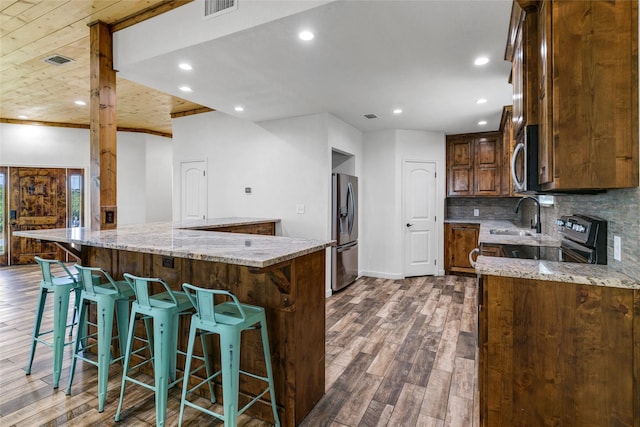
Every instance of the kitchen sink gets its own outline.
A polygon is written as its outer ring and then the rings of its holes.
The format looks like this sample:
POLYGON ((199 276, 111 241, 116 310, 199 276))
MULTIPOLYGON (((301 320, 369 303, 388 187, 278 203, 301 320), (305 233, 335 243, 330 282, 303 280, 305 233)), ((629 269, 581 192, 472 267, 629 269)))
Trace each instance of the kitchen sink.
POLYGON ((530 232, 523 230, 501 229, 491 229, 489 232, 490 234, 497 235, 519 236, 531 236, 534 235, 530 232))

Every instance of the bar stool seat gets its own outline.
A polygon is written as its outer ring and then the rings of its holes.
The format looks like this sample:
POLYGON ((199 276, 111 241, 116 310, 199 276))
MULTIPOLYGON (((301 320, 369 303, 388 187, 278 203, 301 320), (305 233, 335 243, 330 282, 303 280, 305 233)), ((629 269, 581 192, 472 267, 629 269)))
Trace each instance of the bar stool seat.
POLYGON ((181 382, 182 378, 176 380, 176 357, 178 353, 187 354, 177 349, 179 316, 183 314, 191 314, 194 306, 183 292, 172 291, 162 279, 154 278, 138 277, 125 272, 124 277, 135 293, 135 299, 132 305, 125 354, 122 381, 119 402, 114 421, 120 421, 126 383, 130 381, 155 392, 156 420, 156 426, 165 426, 168 389, 181 382), (151 362, 153 364, 154 378, 153 384, 149 384, 130 375, 130 371, 151 362), (144 320, 147 334, 145 347, 134 350, 135 326, 136 319, 144 320), (151 354, 150 358, 134 366, 130 366, 131 356, 142 351, 147 347, 151 354), (154 288, 163 288, 163 292, 153 293, 154 288))
POLYGON ((192 388, 188 388, 189 379, 186 373, 183 381, 179 420, 178 425, 182 425, 185 405, 191 407, 224 421, 225 427, 235 427, 239 416, 268 392, 269 394, 275 425, 280 426, 276 403, 265 312, 264 308, 246 304, 241 304, 233 293, 224 290, 204 289, 185 283, 182 287, 196 309, 196 313, 192 316, 187 349, 187 357, 185 365, 185 373, 190 372, 196 334, 200 331, 207 372, 207 378, 192 388), (251 329, 260 329, 263 347, 267 377, 240 370, 240 352, 241 332, 251 329), (187 396, 209 382, 211 392, 211 402, 216 403, 212 387, 212 380, 222 374, 223 402, 223 413, 218 413, 187 400, 187 396), (239 382, 241 374, 266 382, 266 387, 246 405, 238 410, 239 382), (213 374, 210 372, 205 334, 218 334, 220 339, 221 369, 213 374), (215 296, 224 296, 232 300, 215 305, 215 296))
POLYGON ((37 343, 41 343, 53 349, 53 387, 58 388, 65 346, 70 345, 73 341, 66 341, 65 336, 67 329, 71 328, 69 335, 71 336, 81 292, 77 275, 71 273, 62 261, 45 259, 35 256, 35 260, 41 268, 42 276, 37 309, 32 336, 32 341, 30 353, 25 370, 26 374, 30 376, 37 343), (54 302, 53 307, 53 330, 41 331, 42 320, 48 293, 53 293, 54 302), (70 294, 73 290, 75 294, 75 303, 73 320, 69 325, 67 323, 70 294), (56 277, 50 269, 54 265, 59 266, 65 274, 56 277), (51 335, 53 337, 51 342, 44 338, 51 335))
POLYGON ((109 367, 110 365, 123 359, 128 332, 129 312, 130 299, 134 294, 133 290, 126 281, 115 281, 109 273, 100 268, 84 267, 76 265, 76 269, 80 274, 82 289, 80 303, 80 311, 67 392, 70 396, 77 360, 79 359, 98 367, 98 411, 103 413, 107 390, 109 367), (111 353, 111 348, 114 313, 115 313, 119 344, 120 356, 114 359, 111 353), (96 306, 96 324, 88 321, 88 307, 92 304, 96 306), (89 335, 85 333, 88 325, 95 326, 96 332, 89 335), (88 351, 97 346, 97 357, 90 357, 88 351), (97 344, 86 345, 87 339, 97 337, 97 344))

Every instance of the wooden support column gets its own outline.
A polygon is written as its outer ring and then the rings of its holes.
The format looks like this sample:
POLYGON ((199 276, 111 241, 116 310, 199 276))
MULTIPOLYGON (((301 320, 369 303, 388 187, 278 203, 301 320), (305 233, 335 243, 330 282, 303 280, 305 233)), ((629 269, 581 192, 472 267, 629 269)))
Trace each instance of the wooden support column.
POLYGON ((113 65, 112 33, 108 24, 100 21, 96 21, 89 24, 90 30, 90 146, 91 230, 98 230, 114 229, 117 225, 117 131, 116 114, 116 75, 113 65))

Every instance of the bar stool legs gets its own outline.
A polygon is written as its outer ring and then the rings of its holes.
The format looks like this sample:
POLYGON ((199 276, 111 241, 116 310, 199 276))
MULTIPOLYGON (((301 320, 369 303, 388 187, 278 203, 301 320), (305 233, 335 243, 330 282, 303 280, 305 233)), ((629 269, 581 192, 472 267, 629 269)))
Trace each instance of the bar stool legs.
POLYGON ((191 313, 193 306, 184 293, 171 291, 166 283, 160 279, 136 277, 125 272, 124 277, 134 290, 136 298, 132 305, 126 348, 119 402, 114 421, 120 421, 125 391, 127 382, 132 382, 155 392, 156 420, 156 426, 164 426, 165 422, 168 390, 183 379, 176 379, 176 361, 178 333, 178 322, 180 314, 191 313), (152 357, 134 366, 130 366, 132 356, 143 349, 133 350, 133 343, 135 338, 135 324, 136 318, 144 319, 147 330, 147 344, 152 357), (149 362, 153 362, 154 378, 153 386, 144 382, 130 375, 130 371, 149 362), (153 295, 151 289, 153 284, 164 286, 164 292, 153 295), (152 320, 154 329, 150 330, 149 325, 152 320))
POLYGON ((106 396, 109 370, 109 366, 123 358, 126 342, 130 299, 133 295, 133 289, 124 281, 116 281, 105 271, 99 268, 84 267, 76 265, 81 277, 81 284, 83 289, 80 300, 80 311, 68 386, 67 395, 71 394, 71 388, 73 381, 77 360, 79 359, 98 367, 98 412, 103 412, 106 396), (92 358, 85 352, 96 345, 87 346, 87 325, 93 325, 98 331, 90 336, 97 337, 97 358, 92 358), (114 312, 116 318, 121 356, 114 359, 111 353, 111 347, 114 312), (96 305, 96 324, 90 323, 87 318, 87 311, 90 304, 96 305), (83 352, 79 354, 82 346, 83 352), (104 277, 105 282, 101 283, 104 277))
POLYGON ((70 295, 71 291, 76 290, 76 308, 78 303, 79 292, 77 279, 60 260, 46 260, 35 256, 36 262, 40 265, 43 275, 40 286, 40 291, 36 316, 32 336, 32 343, 29 358, 25 370, 27 375, 30 375, 37 343, 39 342, 53 348, 54 361, 53 366, 53 387, 58 389, 62 366, 64 347, 73 343, 65 341, 66 328, 74 324, 67 325, 67 321, 70 295), (48 331, 41 331, 42 318, 48 293, 53 293, 53 300, 54 320, 53 329, 48 331), (67 274, 63 276, 54 276, 51 271, 51 266, 57 263, 67 274), (54 337, 52 342, 47 341, 40 337, 50 334, 54 337))
POLYGON ((191 321, 180 409, 179 426, 181 426, 184 414, 184 407, 188 406, 224 421, 225 427, 237 426, 237 417, 266 394, 269 393, 275 425, 280 426, 276 403, 265 313, 263 308, 240 303, 234 295, 228 291, 200 288, 184 283, 182 287, 196 309, 191 321), (207 378, 189 390, 189 376, 185 373, 192 373, 191 364, 196 333, 201 332, 205 362, 208 354, 204 336, 208 334, 216 334, 220 336, 221 370, 212 375, 207 363, 207 378), (240 344, 242 331, 260 328, 266 369, 266 377, 240 370, 240 344), (223 413, 220 414, 186 399, 188 395, 208 383, 212 397, 211 401, 215 402, 212 386, 212 379, 222 374, 223 400, 223 413), (242 408, 239 408, 239 377, 242 374, 267 383, 267 387, 242 408), (229 297, 231 301, 215 305, 215 295, 229 297))

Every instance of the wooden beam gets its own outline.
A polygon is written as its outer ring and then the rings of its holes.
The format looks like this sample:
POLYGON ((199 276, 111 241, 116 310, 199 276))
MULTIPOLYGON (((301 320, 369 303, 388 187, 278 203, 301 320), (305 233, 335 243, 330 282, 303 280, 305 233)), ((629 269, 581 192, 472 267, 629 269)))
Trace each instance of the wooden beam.
MULTIPOLYGON (((90 124, 82 124, 59 122, 39 121, 18 119, 0 118, 0 123, 41 126, 71 128, 90 129, 90 124)), ((172 138, 172 133, 150 130, 152 129, 132 128, 122 127, 118 126, 116 131, 123 132, 127 132, 142 133, 164 137, 172 138)))
POLYGON ((90 146, 91 230, 115 229, 117 225, 117 147, 116 106, 116 75, 113 65, 112 35, 108 24, 100 21, 89 23, 90 31, 90 146))
POLYGON ((111 25, 112 32, 116 32, 156 16, 193 1, 194 0, 169 0, 153 6, 117 21, 111 25))
POLYGON ((203 113, 214 111, 216 111, 214 109, 207 107, 200 107, 202 108, 198 108, 184 111, 176 112, 172 112, 170 115, 172 119, 203 113))

